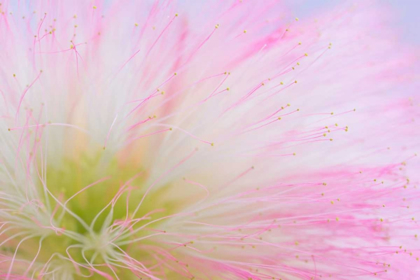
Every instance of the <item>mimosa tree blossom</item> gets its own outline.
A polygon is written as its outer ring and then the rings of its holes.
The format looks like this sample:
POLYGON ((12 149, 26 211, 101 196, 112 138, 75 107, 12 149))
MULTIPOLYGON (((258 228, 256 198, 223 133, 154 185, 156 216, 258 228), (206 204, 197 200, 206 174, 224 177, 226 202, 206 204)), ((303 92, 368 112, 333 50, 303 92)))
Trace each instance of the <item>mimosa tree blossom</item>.
POLYGON ((1 1, 0 13, 0 278, 10 280, 47 279, 246 279, 250 280, 281 279, 417 279, 420 274, 420 161, 415 152, 420 152, 418 72, 418 54, 415 49, 400 42, 391 11, 380 2, 355 1, 314 17, 297 18, 282 1, 222 0, 203 1, 65 0, 1 1))

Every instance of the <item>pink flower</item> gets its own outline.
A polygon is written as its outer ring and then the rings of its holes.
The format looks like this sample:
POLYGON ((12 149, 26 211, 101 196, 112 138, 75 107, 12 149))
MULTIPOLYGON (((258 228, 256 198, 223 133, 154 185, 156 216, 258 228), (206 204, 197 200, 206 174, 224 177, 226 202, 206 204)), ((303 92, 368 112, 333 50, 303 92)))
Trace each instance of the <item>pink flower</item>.
POLYGON ((313 18, 296 19, 280 1, 201 1, 177 4, 172 1, 6 1, 0 7, 0 89, 2 97, 0 104, 0 279, 9 279, 247 279, 415 279, 419 273, 419 159, 415 153, 419 146, 419 97, 416 88, 416 51, 400 44, 389 20, 391 13, 380 2, 345 6, 313 18))

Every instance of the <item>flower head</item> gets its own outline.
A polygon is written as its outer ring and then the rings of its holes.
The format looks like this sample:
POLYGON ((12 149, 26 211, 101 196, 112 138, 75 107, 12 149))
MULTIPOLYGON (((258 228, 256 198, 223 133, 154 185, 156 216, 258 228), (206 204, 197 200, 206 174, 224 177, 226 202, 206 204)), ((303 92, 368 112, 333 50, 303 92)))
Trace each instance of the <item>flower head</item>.
POLYGON ((164 1, 4 1, 0 7, 0 58, 1 119, 0 124, 0 279, 306 279, 412 279, 419 274, 419 160, 415 153, 418 146, 419 95, 415 90, 415 51, 398 43, 387 21, 390 12, 374 3, 345 6, 316 18, 297 19, 278 1, 198 1, 187 5, 164 1))

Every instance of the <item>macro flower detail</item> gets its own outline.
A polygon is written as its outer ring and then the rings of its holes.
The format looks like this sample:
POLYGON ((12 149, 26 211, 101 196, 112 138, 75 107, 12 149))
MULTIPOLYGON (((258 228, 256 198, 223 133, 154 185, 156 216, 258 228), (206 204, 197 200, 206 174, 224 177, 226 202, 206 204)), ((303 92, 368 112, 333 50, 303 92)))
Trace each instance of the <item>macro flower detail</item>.
POLYGON ((393 14, 379 2, 354 2, 324 13, 315 18, 296 18, 283 1, 116 1, 41 1, 20 1, 2 0, 0 9, 0 279, 15 280, 44 279, 245 279, 249 280, 280 279, 415 279, 420 274, 419 179, 419 100, 416 50, 399 42, 398 33, 390 23, 393 14))

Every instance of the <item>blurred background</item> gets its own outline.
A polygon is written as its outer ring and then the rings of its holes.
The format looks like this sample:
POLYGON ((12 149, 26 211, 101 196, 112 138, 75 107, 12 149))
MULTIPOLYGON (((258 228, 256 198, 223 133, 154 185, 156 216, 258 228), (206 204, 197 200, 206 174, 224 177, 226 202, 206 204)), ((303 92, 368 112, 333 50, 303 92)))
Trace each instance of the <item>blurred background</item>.
MULTIPOLYGON (((420 0, 377 0, 381 4, 389 7, 395 12, 396 20, 394 23, 398 25, 397 27, 401 32, 401 39, 410 43, 413 43, 420 46, 420 0)), ((343 3, 361 3, 365 0, 294 0, 288 0, 287 3, 298 18, 303 18, 307 16, 316 15, 320 10, 333 8, 343 3)))

